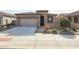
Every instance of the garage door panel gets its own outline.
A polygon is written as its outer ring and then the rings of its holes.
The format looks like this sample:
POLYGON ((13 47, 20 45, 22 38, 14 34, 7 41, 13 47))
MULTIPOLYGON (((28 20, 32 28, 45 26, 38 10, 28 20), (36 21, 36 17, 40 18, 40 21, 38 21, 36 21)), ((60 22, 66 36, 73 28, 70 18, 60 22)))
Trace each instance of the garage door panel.
POLYGON ((37 19, 35 18, 23 18, 21 19, 20 20, 20 25, 23 26, 37 26, 37 19))

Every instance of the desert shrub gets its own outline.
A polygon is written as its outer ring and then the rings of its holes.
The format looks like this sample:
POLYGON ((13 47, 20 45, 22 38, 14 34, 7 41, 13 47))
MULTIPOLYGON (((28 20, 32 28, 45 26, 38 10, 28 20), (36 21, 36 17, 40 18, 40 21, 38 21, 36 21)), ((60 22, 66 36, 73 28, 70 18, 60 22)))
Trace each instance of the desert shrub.
POLYGON ((75 32, 76 32, 78 31, 74 28, 71 29, 75 32))
POLYGON ((46 32, 49 28, 50 27, 46 24, 44 28, 45 28, 45 30, 46 32))
POLYGON ((52 33, 57 34, 57 30, 55 29, 53 29, 52 33))

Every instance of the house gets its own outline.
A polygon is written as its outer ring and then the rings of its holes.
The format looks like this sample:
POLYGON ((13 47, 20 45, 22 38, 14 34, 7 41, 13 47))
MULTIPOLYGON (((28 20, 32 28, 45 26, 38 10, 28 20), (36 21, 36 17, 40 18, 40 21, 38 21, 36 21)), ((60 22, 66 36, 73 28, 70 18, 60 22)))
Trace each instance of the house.
POLYGON ((79 11, 74 12, 70 13, 62 13, 57 16, 57 14, 48 13, 50 12, 47 10, 38 10, 35 12, 28 12, 22 13, 18 13, 14 14, 16 15, 16 25, 19 26, 31 26, 44 27, 46 25, 50 26, 48 27, 56 28, 60 28, 59 22, 57 21, 61 20, 59 19, 64 17, 70 20, 71 22, 71 27, 74 28, 79 28, 79 11))
POLYGON ((13 20, 17 20, 16 19, 15 15, 4 12, 0 11, 0 26, 4 26, 11 23, 13 20))
POLYGON ((16 15, 16 25, 19 26, 33 26, 42 27, 46 25, 54 27, 56 27, 56 22, 57 22, 56 18, 57 14, 47 13, 50 11, 46 10, 37 10, 36 12, 32 12, 22 13, 18 13, 14 14, 16 15))
POLYGON ((76 12, 68 13, 63 13, 59 14, 59 17, 58 15, 57 20, 59 20, 64 17, 65 18, 71 21, 71 27, 74 28, 79 28, 79 11, 74 11, 76 12))
POLYGON ((73 12, 66 16, 68 17, 68 18, 71 22, 71 26, 74 28, 79 28, 79 11, 74 11, 76 12, 73 12))

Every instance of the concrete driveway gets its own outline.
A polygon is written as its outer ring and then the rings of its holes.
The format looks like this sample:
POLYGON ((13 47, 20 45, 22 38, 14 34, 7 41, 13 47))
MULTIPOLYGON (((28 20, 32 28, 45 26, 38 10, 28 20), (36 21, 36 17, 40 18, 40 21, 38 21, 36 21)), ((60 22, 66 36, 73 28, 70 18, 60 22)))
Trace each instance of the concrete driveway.
POLYGON ((35 35, 36 27, 16 27, 2 32, 0 34, 0 48, 34 48, 35 43, 36 39, 36 33, 35 35))
POLYGON ((36 27, 17 27, 7 30, 4 31, 0 33, 6 35, 18 36, 20 36, 24 35, 22 36, 30 35, 34 35, 36 30, 36 27))

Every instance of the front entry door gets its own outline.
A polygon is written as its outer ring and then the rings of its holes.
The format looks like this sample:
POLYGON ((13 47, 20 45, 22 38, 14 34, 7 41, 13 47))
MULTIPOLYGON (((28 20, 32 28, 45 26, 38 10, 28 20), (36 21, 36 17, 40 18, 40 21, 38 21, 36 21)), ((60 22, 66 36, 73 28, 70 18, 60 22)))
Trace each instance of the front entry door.
POLYGON ((40 19, 40 26, 44 26, 44 16, 41 16, 40 19))

